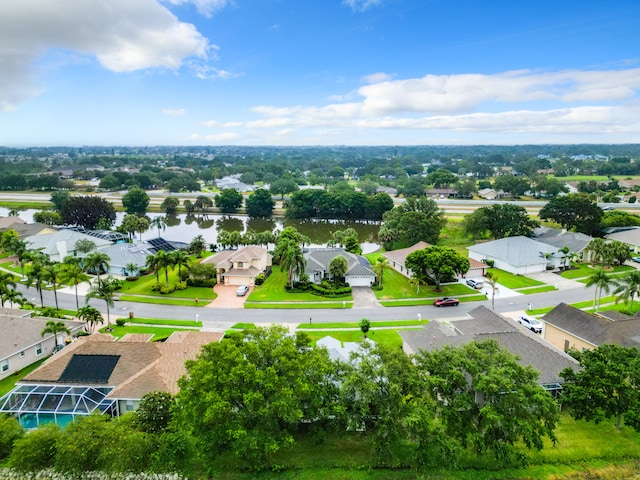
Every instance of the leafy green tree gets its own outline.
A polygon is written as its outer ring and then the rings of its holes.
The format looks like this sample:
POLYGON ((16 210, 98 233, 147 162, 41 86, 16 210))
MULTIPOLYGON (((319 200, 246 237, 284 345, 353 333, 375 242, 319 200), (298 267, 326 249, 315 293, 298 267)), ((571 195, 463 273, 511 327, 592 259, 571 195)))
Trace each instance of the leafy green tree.
POLYGON ((157 216, 152 219, 150 223, 150 227, 152 228, 156 227, 158 230, 158 238, 160 238, 160 232, 162 228, 163 232, 166 228, 167 223, 165 218, 161 216, 157 216))
POLYGON ((49 211, 43 210, 45 211, 38 211, 33 214, 33 221, 35 222, 42 223, 48 225, 58 225, 62 224, 62 218, 59 212, 53 211, 49 211))
POLYGON ((494 183, 493 187, 497 190, 502 190, 514 196, 519 196, 524 194, 531 187, 529 180, 523 177, 517 177, 513 175, 502 175, 497 177, 494 183))
POLYGON ((275 203, 270 192, 264 189, 257 189, 250 194, 245 203, 247 215, 252 218, 268 218, 272 216, 275 203))
POLYGON ((167 215, 175 216, 178 213, 179 199, 175 197, 169 196, 164 199, 160 206, 160 207, 164 212, 167 215))
POLYGON ((367 338, 367 335, 371 327, 371 324, 369 320, 365 318, 363 318, 359 323, 359 325, 360 329, 363 334, 364 338, 367 338))
POLYGON ((95 196, 71 196, 64 204, 61 212, 62 220, 64 224, 81 226, 92 231, 100 224, 109 227, 114 224, 116 217, 115 209, 112 203, 105 199, 95 196))
POLYGON ((597 423, 610 418, 616 418, 616 428, 621 428, 623 422, 633 427, 636 431, 640 431, 640 351, 634 347, 626 347, 609 344, 604 344, 593 350, 584 351, 580 357, 580 368, 577 372, 569 367, 560 372, 565 382, 563 386, 562 398, 563 406, 567 406, 573 417, 597 423))
POLYGON ((222 213, 234 213, 242 206, 243 200, 242 194, 232 188, 222 189, 219 194, 215 196, 215 205, 219 208, 222 213))
POLYGON ((195 254, 197 258, 202 258, 202 253, 206 248, 206 243, 202 235, 198 235, 192 239, 189 246, 189 250, 195 254))
POLYGON ((593 304, 593 308, 598 311, 600 307, 600 303, 603 292, 609 293, 610 289, 610 284, 612 283, 612 279, 603 268, 597 267, 592 272, 585 282, 585 287, 596 286, 595 291, 593 304))
MULTIPOLYGON (((295 442, 295 432, 303 421, 318 424, 331 418, 336 412, 332 406, 336 396, 335 371, 326 349, 299 346, 283 327, 245 330, 240 341, 229 340, 204 346, 198 360, 186 362, 188 374, 179 381, 180 390, 175 401, 181 406, 176 412, 178 425, 192 433, 201 451, 223 453, 228 452, 251 468, 258 469, 267 466, 274 455, 295 442)), ((202 457, 211 464, 216 460, 214 454, 202 457)))
POLYGON ((0 415, 0 460, 3 460, 11 454, 14 443, 24 435, 24 430, 18 421, 12 416, 2 414, 4 415, 0 415))
POLYGON ((82 263, 85 271, 91 272, 97 275, 99 281, 102 272, 107 272, 110 267, 110 259, 109 255, 103 252, 96 251, 89 254, 82 259, 82 263))
POLYGON ((83 254, 89 253, 90 252, 96 249, 96 243, 93 241, 89 239, 79 239, 75 244, 75 249, 78 253, 83 254))
POLYGON ((535 228, 539 226, 538 222, 530 218, 525 208, 521 206, 508 203, 496 204, 478 209, 481 213, 475 213, 470 215, 479 217, 469 221, 465 228, 470 228, 477 234, 483 233, 477 230, 484 224, 494 238, 498 239, 506 237, 523 235, 524 236, 531 236, 535 228), (473 226, 475 223, 475 230, 473 226))
POLYGON ((209 210, 213 205, 213 202, 211 198, 205 195, 199 195, 194 203, 195 209, 202 214, 207 214, 209 210))
POLYGON ((156 391, 145 394, 142 398, 138 407, 135 412, 135 424, 143 431, 149 433, 161 433, 167 429, 172 419, 173 415, 172 411, 175 404, 174 397, 167 392, 156 391))
POLYGON ((288 195, 298 191, 300 189, 294 179, 280 179, 271 183, 269 190, 271 194, 276 195, 281 195, 281 199, 284 199, 284 195, 288 195))
POLYGON ((183 202, 183 205, 187 214, 191 214, 196 211, 194 204, 189 199, 185 199, 183 202))
POLYGON ((379 236, 382 240, 386 249, 392 249, 394 242, 409 246, 421 241, 433 244, 437 243, 441 230, 446 223, 444 213, 432 199, 420 198, 421 199, 408 198, 405 203, 383 214, 383 222, 379 236))
POLYGON ((50 197, 50 201, 53 205, 56 212, 60 213, 62 210, 64 205, 71 196, 68 192, 60 191, 53 191, 50 197))
POLYGON ((443 188, 448 187, 454 184, 457 180, 457 176, 449 170, 444 168, 440 168, 434 172, 428 174, 426 178, 427 183, 437 188, 443 188))
POLYGON ((452 247, 444 247, 434 246, 422 250, 418 250, 411 253, 406 258, 405 265, 409 269, 425 284, 427 280, 431 280, 435 283, 435 287, 439 292, 441 282, 445 279, 454 279, 456 276, 465 274, 469 269, 470 265, 468 259, 460 255, 452 247))
POLYGON ((121 199, 123 207, 128 214, 143 216, 145 215, 150 201, 149 196, 146 191, 138 187, 132 187, 121 199))
POLYGON ((556 442, 554 431, 559 419, 558 407, 554 399, 538 383, 538 373, 530 366, 524 367, 518 364, 516 357, 500 347, 494 339, 481 342, 473 342, 458 348, 448 346, 432 352, 421 351, 413 360, 430 386, 427 390, 437 406, 438 416, 448 436, 457 440, 465 449, 470 443, 478 453, 491 452, 499 459, 508 460, 514 452, 514 445, 521 442, 528 448, 542 449, 545 436, 556 442))
MULTIPOLYGON (((20 436, 13 442, 13 449, 9 458, 9 466, 13 469, 25 472, 36 472, 50 468, 55 464, 56 445, 60 431, 59 427, 54 423, 49 423, 31 431, 28 435, 20 436)), ((4 432, 4 425, 0 430, 4 432)), ((4 418, 13 418, 7 416, 4 418)))
POLYGON ((342 255, 338 255, 331 260, 329 266, 329 272, 333 279, 336 288, 338 288, 340 284, 343 280, 348 268, 348 262, 346 258, 342 255))
POLYGON ((603 214, 603 210, 585 196, 578 194, 570 194, 565 196, 558 196, 553 198, 540 210, 539 215, 541 219, 554 221, 560 224, 563 228, 570 229, 574 229, 578 232, 589 234, 593 234, 598 232, 603 214))
POLYGON ((41 332, 41 336, 43 337, 49 334, 54 336, 55 349, 57 350, 58 345, 58 335, 62 333, 69 335, 72 334, 70 330, 63 321, 47 321, 44 328, 41 332))
POLYGON ((471 213, 464 216, 462 222, 462 229, 465 234, 471 236, 474 241, 486 237, 489 233, 489 221, 486 212, 483 208, 478 208, 471 213))

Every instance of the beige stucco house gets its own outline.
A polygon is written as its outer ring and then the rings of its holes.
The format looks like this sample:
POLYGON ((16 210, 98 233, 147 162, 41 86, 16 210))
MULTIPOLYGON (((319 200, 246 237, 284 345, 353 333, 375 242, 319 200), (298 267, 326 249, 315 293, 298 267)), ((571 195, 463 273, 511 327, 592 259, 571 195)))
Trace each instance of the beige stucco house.
POLYGON ((256 277, 261 273, 267 273, 270 269, 272 265, 272 256, 265 248, 257 246, 247 246, 236 250, 224 250, 204 260, 203 263, 211 263, 217 266, 217 280, 218 284, 231 285, 243 285, 254 286, 256 277))

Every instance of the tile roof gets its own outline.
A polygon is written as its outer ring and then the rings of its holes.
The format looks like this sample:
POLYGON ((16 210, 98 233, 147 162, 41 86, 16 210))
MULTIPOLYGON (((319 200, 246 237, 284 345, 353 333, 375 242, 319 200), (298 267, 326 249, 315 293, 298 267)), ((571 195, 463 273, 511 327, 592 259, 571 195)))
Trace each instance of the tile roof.
POLYGON ((540 256, 541 253, 556 253, 558 249, 549 245, 524 236, 516 236, 514 237, 508 237, 467 247, 469 251, 479 253, 486 256, 502 260, 515 267, 530 265, 546 264, 546 260, 540 256))
POLYGON ((119 359, 108 380, 108 384, 115 387, 108 398, 131 399, 138 399, 148 392, 159 390, 175 394, 178 390, 177 380, 186 373, 185 362, 190 359, 195 359, 203 345, 220 341, 224 333, 210 332, 184 331, 186 332, 175 332, 164 342, 141 342, 139 335, 115 342, 109 335, 99 334, 83 337, 50 358, 41 366, 21 381, 25 383, 56 383, 74 354, 91 355, 119 355, 119 359))
POLYGON ((232 263, 237 262, 249 263, 253 260, 259 260, 266 255, 269 261, 271 254, 269 254, 267 249, 259 246, 251 245, 235 250, 224 250, 204 259, 201 263, 212 263, 221 268, 227 269, 232 267, 232 263))
POLYGON ((640 347, 640 318, 627 316, 623 317, 616 314, 594 315, 572 307, 562 302, 541 318, 544 322, 565 331, 595 346, 606 344, 616 344, 622 346, 633 346, 640 347))
POLYGON ((479 306, 470 312, 471 319, 454 321, 447 325, 437 322, 431 322, 420 330, 405 331, 399 332, 404 341, 416 352, 420 350, 431 351, 439 349, 446 345, 453 346, 461 346, 473 341, 482 341, 488 339, 495 339, 498 344, 519 358, 519 363, 524 366, 529 365, 540 373, 539 383, 543 384, 562 383, 559 373, 563 368, 568 367, 576 368, 578 363, 575 359, 546 342, 530 331, 519 326, 483 306, 479 306))

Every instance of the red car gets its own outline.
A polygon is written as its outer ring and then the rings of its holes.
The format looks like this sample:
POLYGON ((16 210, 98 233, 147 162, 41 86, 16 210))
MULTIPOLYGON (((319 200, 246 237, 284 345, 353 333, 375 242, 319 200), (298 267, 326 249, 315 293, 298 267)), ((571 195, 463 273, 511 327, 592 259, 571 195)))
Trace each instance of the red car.
POLYGON ((438 307, 449 306, 458 306, 460 302, 455 298, 445 297, 443 298, 438 299, 434 302, 434 306, 438 307))

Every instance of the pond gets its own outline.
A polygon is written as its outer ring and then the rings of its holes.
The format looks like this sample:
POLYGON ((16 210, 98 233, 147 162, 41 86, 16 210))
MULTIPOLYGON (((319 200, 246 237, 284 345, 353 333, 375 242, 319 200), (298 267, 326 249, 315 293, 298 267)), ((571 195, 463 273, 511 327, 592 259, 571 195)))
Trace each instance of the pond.
MULTIPOLYGON (((369 253, 379 249, 378 235, 379 223, 330 220, 296 220, 280 217, 274 217, 270 219, 252 219, 245 216, 211 215, 204 216, 180 214, 174 217, 166 217, 167 225, 164 231, 154 228, 142 234, 142 239, 147 240, 161 236, 169 240, 189 243, 196 235, 202 235, 207 243, 217 243, 217 230, 237 231, 244 232, 251 230, 255 232, 293 227, 311 239, 311 246, 316 247, 324 246, 330 240, 332 232, 351 227, 357 231, 364 253, 369 253)), ((20 217, 27 222, 33 222, 34 209, 20 211, 20 217)), ((125 215, 122 211, 117 213, 116 225, 120 224, 125 215)), ((8 216, 8 209, 0 207, 0 216, 8 216)), ((157 213, 149 213, 148 217, 152 218, 165 215, 157 213)))

